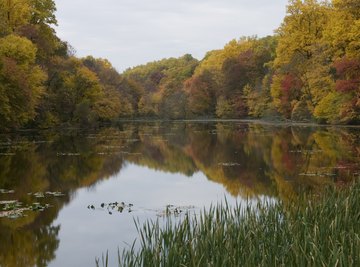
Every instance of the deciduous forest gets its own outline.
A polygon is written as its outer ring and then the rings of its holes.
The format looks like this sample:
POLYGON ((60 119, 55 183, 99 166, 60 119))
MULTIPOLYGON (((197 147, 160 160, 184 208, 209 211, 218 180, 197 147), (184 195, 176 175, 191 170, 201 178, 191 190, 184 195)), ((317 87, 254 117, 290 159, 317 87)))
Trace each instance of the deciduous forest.
POLYGON ((231 40, 223 49, 210 51, 200 61, 188 54, 178 58, 165 59, 129 69, 119 74, 108 60, 91 57, 77 58, 71 45, 57 37, 54 27, 57 23, 55 15, 56 7, 53 0, 0 0, 0 129, 13 129, 26 127, 43 128, 72 125, 90 126, 126 118, 192 119, 196 118, 269 119, 336 124, 360 124, 360 2, 356 0, 289 0, 286 16, 274 35, 261 38, 254 36, 231 40))

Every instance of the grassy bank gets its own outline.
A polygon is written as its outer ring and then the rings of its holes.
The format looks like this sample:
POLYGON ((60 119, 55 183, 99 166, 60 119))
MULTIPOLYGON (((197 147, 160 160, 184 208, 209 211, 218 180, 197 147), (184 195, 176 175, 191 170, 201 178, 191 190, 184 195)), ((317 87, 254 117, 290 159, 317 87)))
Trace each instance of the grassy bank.
MULTIPOLYGON (((228 207, 227 205, 220 205, 204 212, 196 218, 186 218, 180 223, 172 223, 171 218, 165 227, 160 227, 158 223, 150 222, 138 228, 141 247, 139 251, 132 249, 126 250, 119 254, 118 262, 120 266, 360 266, 360 184, 358 183, 349 188, 338 190, 331 189, 323 194, 306 198, 302 201, 286 206, 281 203, 269 205, 264 203, 253 208, 228 207)), ((102 265, 106 265, 104 260, 102 265)))

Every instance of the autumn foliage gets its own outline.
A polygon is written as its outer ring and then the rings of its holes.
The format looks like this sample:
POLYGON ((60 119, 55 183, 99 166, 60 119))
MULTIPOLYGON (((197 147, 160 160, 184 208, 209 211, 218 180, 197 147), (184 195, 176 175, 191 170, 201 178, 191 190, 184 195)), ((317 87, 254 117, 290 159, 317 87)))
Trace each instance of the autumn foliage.
POLYGON ((342 58, 334 63, 334 66, 336 70, 336 74, 338 79, 336 81, 336 90, 340 92, 360 91, 360 60, 354 59, 350 59, 342 58))
POLYGON ((66 42, 57 37, 53 26, 58 24, 55 15, 56 8, 54 0, 0 0, 0 109, 1 129, 25 127, 48 127, 70 125, 93 126, 126 118, 188 119, 197 118, 259 118, 343 124, 358 124, 360 120, 360 16, 358 0, 289 0, 286 16, 274 36, 259 37, 244 37, 232 40, 221 49, 208 52, 200 61, 187 54, 181 57, 164 59, 129 69, 120 75, 107 59, 81 58, 75 57, 75 50, 66 42))

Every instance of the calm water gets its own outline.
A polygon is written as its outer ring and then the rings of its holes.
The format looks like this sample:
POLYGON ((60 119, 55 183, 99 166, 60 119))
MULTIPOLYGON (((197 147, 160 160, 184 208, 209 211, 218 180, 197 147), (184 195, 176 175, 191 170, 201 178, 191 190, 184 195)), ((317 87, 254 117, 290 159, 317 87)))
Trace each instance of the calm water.
POLYGON ((95 266, 94 258, 109 250, 111 258, 116 258, 117 248, 121 249, 132 243, 136 236, 133 220, 137 218, 141 221, 152 219, 166 220, 164 213, 167 205, 172 205, 170 209, 196 211, 227 198, 230 203, 242 202, 249 198, 253 201, 275 200, 292 201, 301 191, 318 190, 329 184, 341 186, 352 181, 360 173, 360 128, 348 128, 271 125, 239 122, 155 123, 128 123, 115 127, 92 131, 68 130, 60 131, 26 132, 10 135, 0 135, 0 266, 95 266), (113 209, 108 203, 124 202, 113 209), (31 211, 37 207, 44 211, 31 211))

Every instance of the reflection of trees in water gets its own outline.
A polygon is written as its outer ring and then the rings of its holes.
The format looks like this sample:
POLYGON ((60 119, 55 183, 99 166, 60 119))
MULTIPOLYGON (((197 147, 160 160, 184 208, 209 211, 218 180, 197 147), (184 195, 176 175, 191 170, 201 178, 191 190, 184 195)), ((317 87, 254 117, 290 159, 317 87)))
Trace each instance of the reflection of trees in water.
POLYGON ((43 212, 28 212, 25 217, 14 220, 2 218, 0 222, 0 266, 46 266, 54 259, 56 250, 59 244, 58 235, 61 226, 52 226, 52 223, 56 218, 60 209, 70 201, 72 191, 85 186, 89 186, 104 178, 109 177, 119 172, 123 164, 123 154, 110 154, 107 148, 104 153, 104 147, 111 147, 114 142, 117 146, 129 137, 125 134, 120 133, 116 130, 106 129, 100 133, 95 134, 93 138, 88 134, 78 132, 46 136, 37 136, 35 140, 47 142, 33 142, 32 137, 16 136, 8 136, 4 139, 11 141, 0 147, 0 153, 7 156, 0 157, 0 188, 9 188, 14 189, 16 193, 10 196, 19 200, 24 203, 31 203, 35 201, 45 201, 53 206, 43 212), (61 191, 65 193, 65 197, 41 200, 36 200, 26 193, 33 192, 45 192, 48 191, 61 191))
POLYGON ((116 128, 107 128, 92 133, 80 131, 11 136, 0 136, 0 187, 15 189, 14 197, 25 203, 32 201, 27 192, 48 191, 60 191, 67 193, 65 197, 49 200, 53 208, 40 213, 33 212, 15 221, 0 218, 0 266, 45 266, 53 259, 59 243, 58 234, 60 226, 51 226, 61 208, 70 201, 71 193, 79 188, 90 186, 119 172, 126 161, 165 172, 180 173, 190 177, 197 171, 203 172, 208 179, 222 184, 231 195, 237 195, 254 197, 258 195, 277 196, 285 200, 292 199, 301 190, 319 189, 324 185, 332 183, 343 183, 351 180, 359 169, 360 148, 359 130, 343 128, 339 129, 331 128, 287 127, 253 124, 227 123, 125 123, 116 128))
POLYGON ((138 130, 141 141, 136 145, 136 152, 142 156, 128 156, 127 160, 159 170, 171 172, 179 172, 188 175, 200 170, 210 179, 224 185, 228 192, 234 195, 251 196, 261 195, 278 196, 284 199, 290 199, 301 191, 321 188, 326 185, 340 180, 344 182, 352 180, 354 174, 359 168, 358 162, 359 156, 358 130, 343 128, 335 131, 331 128, 278 126, 251 124, 223 123, 186 123, 183 128, 176 124, 176 129, 167 126, 166 130, 160 125, 144 126, 140 125, 138 130), (172 132, 171 138, 166 136, 167 130, 172 132))
POLYGON ((42 226, 36 229, 22 229, 21 231, 12 229, 1 225, 0 232, 1 241, 0 246, 1 251, 0 256, 0 266, 17 267, 40 266, 38 267, 47 266, 55 257, 55 252, 59 245, 59 241, 57 237, 61 226, 42 226))

